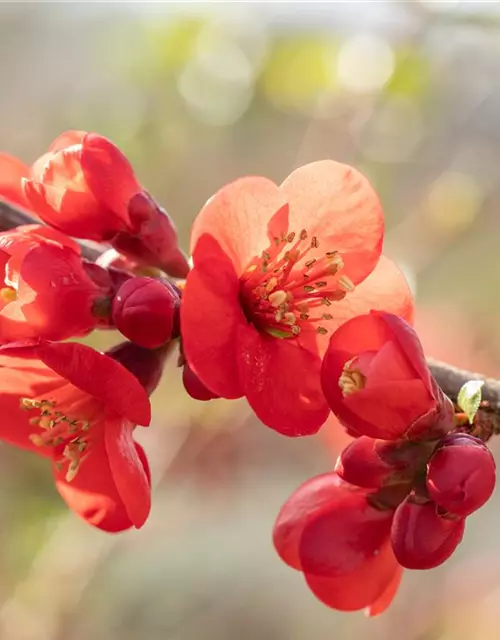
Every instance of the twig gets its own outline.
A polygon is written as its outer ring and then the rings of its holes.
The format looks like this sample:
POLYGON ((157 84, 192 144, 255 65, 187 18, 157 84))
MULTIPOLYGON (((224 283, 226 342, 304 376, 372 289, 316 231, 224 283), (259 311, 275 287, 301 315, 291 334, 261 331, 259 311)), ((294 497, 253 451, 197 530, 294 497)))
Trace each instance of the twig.
MULTIPOLYGON (((459 390, 466 381, 473 379, 483 379, 485 383, 482 389, 483 402, 487 403, 489 412, 500 413, 500 380, 486 378, 480 374, 457 368, 445 363, 432 359, 427 359, 433 375, 444 392, 452 401, 456 403, 459 390)), ((38 222, 32 215, 6 202, 0 200, 0 231, 10 229, 23 224, 30 224, 38 222)), ((90 260, 94 260, 104 251, 100 245, 86 241, 78 240, 81 246, 84 257, 90 260)))
MULTIPOLYGON (((23 210, 7 202, 0 199, 0 231, 5 231, 21 225, 34 224, 44 224, 39 220, 37 220, 34 216, 23 210)), ((94 262, 105 249, 98 244, 90 241, 80 240, 76 240, 81 247, 83 257, 94 262)))

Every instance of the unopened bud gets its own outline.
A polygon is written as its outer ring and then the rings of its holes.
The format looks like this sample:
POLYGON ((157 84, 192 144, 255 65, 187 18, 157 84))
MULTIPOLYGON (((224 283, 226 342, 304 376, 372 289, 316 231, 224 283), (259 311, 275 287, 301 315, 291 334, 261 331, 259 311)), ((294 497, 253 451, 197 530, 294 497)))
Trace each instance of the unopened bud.
POLYGON ((165 344, 171 339, 174 327, 178 324, 176 316, 178 314, 179 300, 177 293, 174 288, 167 283, 162 283, 152 278, 131 278, 121 286, 113 301, 112 310, 113 321, 120 332, 131 341, 140 346, 151 349, 165 344))
POLYGON ((465 434, 454 434, 445 438, 435 452, 427 465, 427 487, 430 497, 443 509, 455 515, 463 517, 467 516, 484 505, 491 495, 495 486, 495 462, 488 448, 481 440, 465 434))
POLYGON ((391 541, 396 558, 401 565, 409 569, 430 569, 441 564, 451 556, 462 539, 465 526, 465 518, 443 516, 438 514, 437 505, 432 501, 421 503, 414 501, 413 497, 409 495, 399 506, 395 512, 391 530, 391 541))
POLYGON ((141 347, 131 342, 124 342, 107 351, 106 355, 113 358, 121 364, 135 376, 143 386, 149 395, 155 390, 161 378, 168 349, 158 349, 152 350, 141 347))
POLYGON ((206 401, 217 398, 219 397, 207 388, 193 371, 186 361, 183 368, 183 384, 188 394, 195 400, 206 401))

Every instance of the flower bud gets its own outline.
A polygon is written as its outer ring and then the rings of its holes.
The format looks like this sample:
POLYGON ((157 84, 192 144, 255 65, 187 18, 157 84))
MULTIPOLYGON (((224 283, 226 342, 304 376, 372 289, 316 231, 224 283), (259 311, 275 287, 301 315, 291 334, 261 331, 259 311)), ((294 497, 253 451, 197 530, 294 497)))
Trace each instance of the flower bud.
POLYGON ((450 557, 462 539, 465 526, 465 519, 438 515, 435 502, 416 503, 410 495, 398 508, 395 513, 391 531, 391 541, 396 558, 401 565, 409 569, 428 569, 438 566, 450 557))
POLYGON ((467 516, 484 505, 491 495, 495 485, 495 462, 488 448, 481 440, 465 434, 454 434, 445 438, 430 460, 427 466, 427 487, 430 497, 443 509, 455 515, 463 517, 467 516))
POLYGON ((394 443, 378 440, 365 436, 361 436, 348 445, 340 455, 335 466, 336 473, 345 481, 356 486, 368 488, 378 488, 399 468, 404 468, 405 464, 391 464, 387 459, 387 449, 394 448, 394 443))
POLYGON ((183 382, 185 389, 191 398, 202 401, 206 401, 220 397, 211 391, 204 385, 190 367, 186 361, 183 368, 183 382))
POLYGON ((112 310, 113 321, 120 332, 131 341, 140 346, 151 349, 161 346, 171 339, 174 327, 177 323, 176 317, 178 313, 179 299, 173 287, 169 285, 150 278, 136 277, 128 280, 121 286, 113 301, 112 310))
POLYGON ((385 440, 397 440, 401 438, 416 440, 442 436, 453 427, 453 404, 442 392, 430 373, 420 341, 411 326, 402 319, 392 314, 372 311, 369 315, 360 315, 347 321, 332 335, 323 361, 321 374, 323 391, 331 409, 352 435, 363 435, 385 440))
POLYGON ((160 381, 163 371, 164 364, 168 351, 167 349, 158 349, 152 350, 143 348, 131 342, 124 342, 107 351, 106 355, 112 358, 120 363, 138 379, 149 395, 153 393, 160 381))

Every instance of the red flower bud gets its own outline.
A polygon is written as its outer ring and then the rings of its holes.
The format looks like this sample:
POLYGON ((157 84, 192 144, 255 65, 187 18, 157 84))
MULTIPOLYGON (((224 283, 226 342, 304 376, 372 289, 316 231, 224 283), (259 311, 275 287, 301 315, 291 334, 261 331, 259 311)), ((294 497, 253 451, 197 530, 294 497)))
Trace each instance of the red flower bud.
POLYGON ((411 327, 399 317, 384 312, 374 312, 370 314, 353 318, 340 327, 332 336, 322 366, 322 387, 331 409, 353 435, 365 435, 386 440, 394 440, 404 437, 416 439, 425 435, 445 433, 452 426, 453 406, 450 400, 443 394, 430 374, 419 339, 411 327))
POLYGON ((401 569, 396 560, 390 544, 390 530, 393 511, 375 509, 367 499, 368 492, 345 483, 334 473, 326 473, 311 479, 296 490, 281 509, 274 530, 274 544, 281 558, 290 566, 303 572, 307 583, 314 594, 329 607, 346 611, 369 608, 369 613, 375 615, 385 609, 394 597, 400 577, 401 569))
POLYGON ((112 348, 106 352, 106 355, 112 358, 123 366, 138 379, 148 394, 151 395, 159 383, 163 372, 164 365, 168 350, 166 349, 147 349, 130 342, 124 342, 112 348))
POLYGON ((391 533, 391 539, 394 552, 399 563, 403 566, 410 569, 428 569, 438 566, 450 557, 462 539, 465 526, 465 519, 445 517, 438 514, 435 503, 429 502, 422 504, 413 501, 411 495, 398 507, 395 513, 391 533))
POLYGON ((193 371, 186 361, 183 368, 183 382, 185 389, 190 396, 192 398, 196 400, 205 401, 218 398, 219 397, 210 390, 204 385, 193 371))
POLYGON ((374 439, 366 436, 362 436, 348 445, 339 456, 336 464, 335 471, 343 480, 359 487, 378 488, 397 470, 406 466, 404 463, 391 464, 388 459, 388 455, 394 447, 394 443, 374 439))
POLYGON ((171 339, 179 304, 179 299, 173 287, 165 283, 149 278, 136 277, 128 280, 121 286, 113 301, 112 310, 113 321, 120 332, 131 341, 140 346, 151 349, 161 346, 171 339))
POLYGON ((445 438, 430 460, 427 466, 427 487, 430 497, 443 509, 458 516, 465 517, 481 507, 490 497, 495 486, 495 462, 488 448, 481 440, 465 434, 455 434, 445 438))
POLYGON ((161 269, 174 277, 185 277, 190 269, 187 260, 178 246, 177 234, 172 221, 141 186, 128 159, 111 141, 97 134, 80 131, 70 131, 59 136, 44 155, 28 170, 14 166, 12 159, 0 159, 0 165, 5 163, 22 184, 21 197, 34 212, 46 223, 71 236, 109 242, 135 260, 161 269))

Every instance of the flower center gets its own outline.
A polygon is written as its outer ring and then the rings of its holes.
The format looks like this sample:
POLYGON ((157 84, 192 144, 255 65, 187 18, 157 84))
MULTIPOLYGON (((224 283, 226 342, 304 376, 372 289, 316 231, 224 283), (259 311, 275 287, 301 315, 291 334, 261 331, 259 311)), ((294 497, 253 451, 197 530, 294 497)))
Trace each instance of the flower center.
POLYGON ((81 463, 85 457, 85 452, 88 447, 88 434, 91 424, 90 419, 75 417, 81 413, 76 406, 74 415, 68 415, 62 408, 61 403, 51 399, 32 399, 24 397, 20 401, 21 408, 28 411, 38 411, 39 415, 33 417, 29 420, 30 424, 35 425, 41 429, 42 433, 34 433, 30 435, 30 440, 37 446, 45 446, 54 447, 56 455, 56 465, 60 470, 64 464, 68 464, 66 479, 69 483, 76 475, 81 463))
POLYGON ((329 333, 325 323, 334 318, 326 309, 334 302, 342 299, 355 288, 353 282, 345 275, 340 274, 344 266, 341 254, 337 251, 328 251, 318 258, 309 255, 312 250, 318 250, 319 242, 316 236, 309 238, 306 230, 302 230, 298 235, 294 232, 274 238, 269 248, 250 262, 240 279, 240 288, 242 303, 249 318, 256 327, 276 337, 289 338, 297 336, 305 330, 312 330, 319 334, 329 333))
POLYGON ((7 286, 0 289, 0 296, 3 302, 7 304, 16 300, 17 298, 17 292, 13 287, 7 286))
POLYGON ((361 371, 353 366, 358 358, 355 357, 345 363, 340 377, 338 383, 344 397, 348 396, 361 390, 365 387, 366 378, 361 371))

